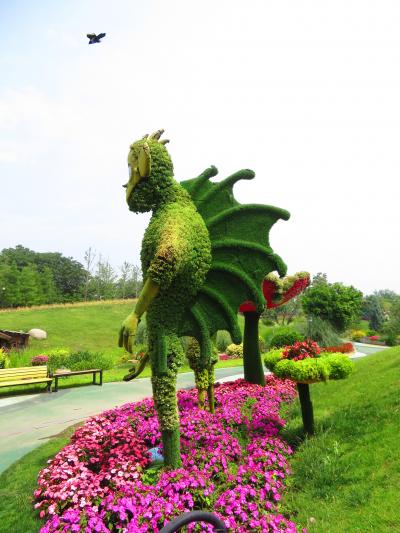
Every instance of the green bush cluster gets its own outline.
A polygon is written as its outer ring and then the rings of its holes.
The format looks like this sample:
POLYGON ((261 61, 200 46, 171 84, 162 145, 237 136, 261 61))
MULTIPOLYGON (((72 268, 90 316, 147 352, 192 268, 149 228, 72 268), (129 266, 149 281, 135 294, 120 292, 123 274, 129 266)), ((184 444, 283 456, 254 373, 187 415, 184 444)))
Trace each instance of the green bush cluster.
POLYGON ((364 330, 358 329, 356 329, 351 331, 351 338, 352 340, 357 342, 361 340, 362 338, 366 336, 366 332, 364 330))
POLYGON ((324 347, 333 346, 337 345, 341 343, 341 339, 332 326, 328 321, 316 316, 314 316, 309 318, 306 328, 303 332, 306 338, 312 339, 314 341, 318 343, 320 347, 324 347))
POLYGON ((55 349, 45 354, 49 357, 48 365, 51 372, 53 372, 57 369, 62 368, 67 368, 74 371, 83 370, 94 368, 99 368, 105 370, 111 369, 114 365, 112 357, 99 352, 91 352, 86 350, 73 352, 65 349, 55 349))
POLYGON ((219 353, 222 353, 226 352, 226 347, 232 343, 231 335, 226 330, 221 330, 217 332, 216 341, 216 345, 219 353))
POLYGON ((269 343, 269 348, 280 348, 286 346, 292 345, 296 342, 304 340, 304 336, 295 330, 290 328, 286 330, 282 330, 272 337, 269 343))
POLYGON ((353 370, 354 366, 349 357, 341 353, 323 354, 319 357, 315 358, 308 358, 296 361, 287 359, 282 359, 283 350, 272 350, 265 355, 264 362, 267 369, 271 371, 278 377, 291 379, 295 381, 326 381, 329 379, 342 379, 348 377, 353 370))
POLYGON ((243 358, 243 344, 236 344, 232 343, 226 347, 226 354, 228 355, 232 358, 243 358))

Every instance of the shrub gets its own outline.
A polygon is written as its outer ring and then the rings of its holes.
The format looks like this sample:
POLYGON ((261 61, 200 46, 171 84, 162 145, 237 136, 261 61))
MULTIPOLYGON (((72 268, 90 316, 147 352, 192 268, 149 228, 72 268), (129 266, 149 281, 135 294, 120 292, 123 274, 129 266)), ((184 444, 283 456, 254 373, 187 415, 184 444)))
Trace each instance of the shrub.
POLYGON ((48 364, 50 372, 54 372, 56 369, 66 367, 68 366, 68 360, 70 355, 70 351, 66 349, 61 348, 57 349, 52 349, 51 351, 47 351, 44 355, 48 355, 48 364))
POLYGON ((0 349, 0 369, 2 369, 9 368, 11 365, 9 356, 7 352, 1 348, 0 349))
POLYGON ((34 366, 40 366, 48 364, 49 358, 47 355, 42 354, 34 356, 31 360, 31 365, 34 366))
POLYGON ((337 345, 340 344, 341 340, 339 336, 328 322, 318 317, 312 317, 308 322, 304 332, 306 338, 309 338, 318 343, 321 347, 337 345))
POLYGON ((395 346, 399 344, 399 340, 397 336, 393 333, 389 333, 384 339, 387 346, 395 346))
POLYGON ((49 369, 52 372, 60 368, 66 367, 71 370, 84 370, 92 368, 99 368, 105 370, 112 368, 114 365, 113 359, 111 357, 99 352, 81 351, 74 352, 72 353, 64 349, 57 349, 47 352, 49 369))
POLYGON ((366 336, 366 332, 362 330, 352 330, 351 335, 352 340, 358 342, 363 338, 366 336))
POLYGON ((295 330, 289 328, 285 331, 281 331, 272 337, 269 343, 269 348, 278 348, 286 346, 292 345, 297 342, 304 340, 304 336, 295 330))
POLYGON ((341 379, 345 378, 349 376, 353 370, 354 366, 352 361, 348 358, 343 357, 342 353, 336 353, 321 357, 324 360, 330 365, 329 376, 330 379, 341 379))
POLYGON ((290 376, 290 378, 298 382, 305 381, 326 381, 329 377, 329 366, 324 358, 315 359, 307 358, 302 360, 297 360, 283 359, 277 363, 274 370, 274 374, 278 377, 282 378, 290 376))
POLYGON ((225 352, 227 346, 231 344, 232 342, 231 336, 230 336, 229 332, 228 332, 224 330, 221 330, 217 332, 216 343, 216 347, 217 345, 218 352, 225 352))
POLYGON ((233 343, 229 345, 228 345, 226 349, 226 354, 230 356, 231 359, 243 358, 243 344, 238 345, 233 343))
POLYGON ((79 351, 70 354, 67 361, 69 369, 74 370, 84 370, 92 368, 99 368, 103 370, 107 370, 113 367, 113 362, 112 358, 100 352, 79 351))

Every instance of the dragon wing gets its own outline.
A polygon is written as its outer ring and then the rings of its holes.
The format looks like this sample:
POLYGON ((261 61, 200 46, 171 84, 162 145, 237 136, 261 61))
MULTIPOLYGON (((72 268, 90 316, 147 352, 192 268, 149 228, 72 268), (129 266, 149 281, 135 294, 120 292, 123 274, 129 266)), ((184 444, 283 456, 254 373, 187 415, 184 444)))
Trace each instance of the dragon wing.
POLYGON ((262 291, 262 282, 266 274, 276 270, 283 277, 286 272, 286 266, 280 257, 273 252, 269 244, 269 230, 278 219, 288 220, 290 214, 285 210, 263 204, 241 204, 234 199, 233 187, 236 182, 243 179, 249 180, 254 178, 255 174, 252 170, 245 169, 239 171, 220 182, 215 183, 208 180, 219 173, 213 165, 196 178, 181 182, 182 186, 188 191, 209 232, 212 249, 212 263, 204 284, 197 294, 196 301, 189 309, 182 327, 182 335, 194 336, 199 340, 202 348, 202 360, 206 358, 210 348, 210 337, 219 330, 226 330, 230 332, 233 342, 240 343, 242 338, 237 319, 237 314, 240 304, 248 300, 254 302, 258 311, 262 313, 265 303, 262 291))

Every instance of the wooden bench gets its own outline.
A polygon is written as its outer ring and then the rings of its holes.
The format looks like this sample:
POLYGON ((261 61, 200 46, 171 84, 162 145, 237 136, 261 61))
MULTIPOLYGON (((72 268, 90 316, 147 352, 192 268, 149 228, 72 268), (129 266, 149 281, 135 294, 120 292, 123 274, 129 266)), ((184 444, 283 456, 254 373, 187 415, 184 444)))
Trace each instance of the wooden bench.
POLYGON ((51 392, 52 377, 49 377, 47 366, 37 366, 13 368, 0 369, 0 387, 8 387, 12 386, 33 384, 40 383, 47 383, 47 392, 51 392))
POLYGON ((102 386, 103 376, 103 369, 89 369, 87 370, 75 371, 55 372, 51 375, 54 379, 54 387, 53 391, 56 392, 58 391, 58 381, 60 377, 66 377, 80 375, 89 374, 93 374, 93 384, 98 384, 96 385, 102 386), (96 383, 96 374, 100 375, 99 379, 99 383, 96 383))

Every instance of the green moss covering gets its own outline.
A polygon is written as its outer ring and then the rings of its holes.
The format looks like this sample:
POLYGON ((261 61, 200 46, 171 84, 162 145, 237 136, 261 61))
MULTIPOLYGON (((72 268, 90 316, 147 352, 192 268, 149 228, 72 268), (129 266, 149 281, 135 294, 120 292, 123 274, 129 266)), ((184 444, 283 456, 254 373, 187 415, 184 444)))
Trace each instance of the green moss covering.
POLYGON ((234 342, 241 343, 241 335, 237 320, 237 312, 242 301, 252 300, 260 313, 265 305, 261 284, 266 273, 276 270, 283 276, 286 270, 284 263, 270 248, 268 240, 269 229, 279 219, 289 219, 289 212, 265 205, 240 205, 233 197, 233 186, 238 180, 254 178, 252 170, 242 170, 216 184, 208 180, 218 173, 212 166, 196 178, 179 184, 174 180, 172 162, 163 142, 159 141, 162 130, 150 136, 146 136, 132 145, 128 157, 128 163, 131 174, 126 193, 129 210, 136 212, 153 211, 152 217, 143 239, 141 254, 142 267, 145 284, 134 314, 129 315, 120 330, 120 344, 130 350, 135 329, 142 313, 147 310, 148 339, 154 398, 163 437, 165 464, 174 467, 179 466, 179 423, 175 392, 177 371, 184 357, 178 337, 185 336, 194 337, 199 345, 191 361, 199 388, 203 392, 206 384, 211 411, 213 408, 213 359, 212 336, 219 330, 228 330, 234 342))
POLYGON ((204 408, 205 404, 205 397, 207 392, 208 394, 210 411, 213 412, 214 408, 213 388, 214 382, 214 366, 218 361, 218 351, 215 345, 213 344, 211 358, 209 364, 205 366, 200 357, 200 346, 198 342, 195 338, 191 338, 186 353, 190 368, 194 371, 196 387, 198 391, 198 403, 200 408, 204 408))

